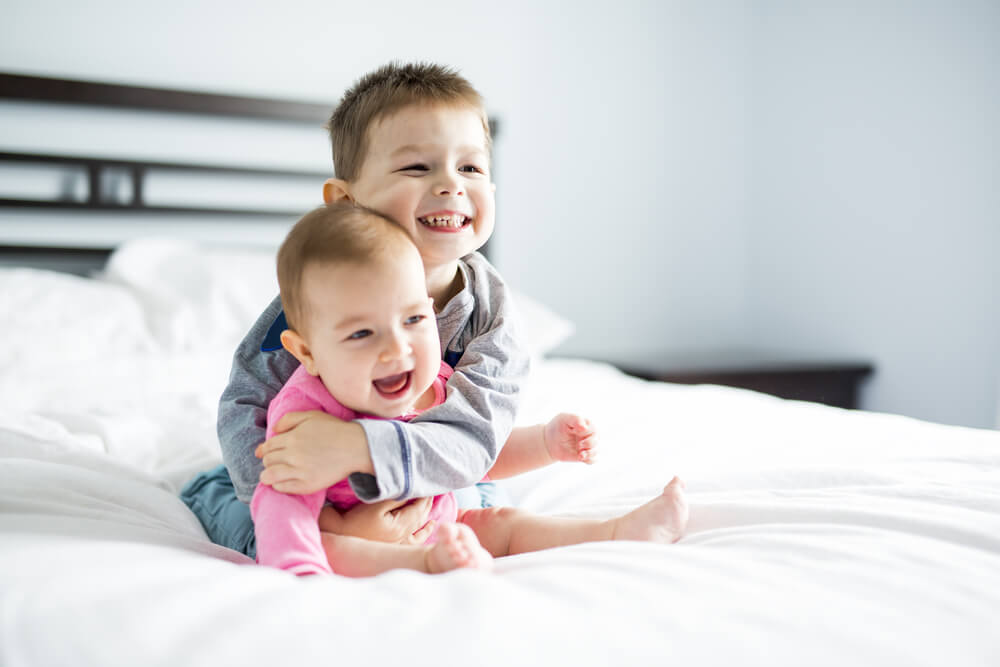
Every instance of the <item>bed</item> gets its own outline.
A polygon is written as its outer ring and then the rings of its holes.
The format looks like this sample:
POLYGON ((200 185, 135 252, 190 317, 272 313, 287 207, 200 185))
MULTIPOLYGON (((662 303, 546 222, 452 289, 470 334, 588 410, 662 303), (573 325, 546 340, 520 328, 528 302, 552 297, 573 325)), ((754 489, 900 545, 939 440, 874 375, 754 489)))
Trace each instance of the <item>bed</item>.
POLYGON ((365 580, 330 577, 301 578, 255 565, 242 555, 213 544, 176 493, 192 475, 221 461, 214 431, 216 401, 227 379, 232 348, 275 291, 270 251, 158 238, 135 238, 116 245, 97 271, 82 276, 35 266, 0 266, 0 499, 0 664, 15 667, 142 665, 262 665, 362 661, 366 664, 970 665, 1000 665, 1000 432, 939 425, 898 416, 844 410, 720 386, 684 386, 638 380, 602 363, 550 356, 571 326, 545 306, 518 294, 535 363, 518 422, 532 424, 565 409, 589 415, 602 431, 601 460, 593 466, 559 464, 504 483, 514 504, 536 512, 587 517, 611 517, 653 497, 674 474, 685 479, 692 508, 688 534, 673 546, 621 542, 587 544, 501 559, 492 573, 458 571, 434 577, 400 570, 365 580))

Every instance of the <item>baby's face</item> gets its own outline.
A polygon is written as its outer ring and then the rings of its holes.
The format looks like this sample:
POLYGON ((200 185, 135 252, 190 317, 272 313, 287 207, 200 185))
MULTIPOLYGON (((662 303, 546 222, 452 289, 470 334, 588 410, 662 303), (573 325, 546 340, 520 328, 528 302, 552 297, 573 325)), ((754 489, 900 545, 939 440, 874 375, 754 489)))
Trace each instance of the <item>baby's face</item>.
POLYGON ((388 418, 397 417, 411 411, 436 378, 440 364, 440 345, 431 300, 426 293, 422 263, 415 249, 407 244, 406 251, 390 259, 361 264, 309 265, 303 274, 305 336, 314 360, 306 366, 312 374, 319 375, 330 394, 345 406, 359 412, 388 418))
POLYGON ((351 183, 351 192, 357 202, 393 218, 411 234, 428 270, 450 263, 484 245, 493 231, 495 211, 494 185, 491 181, 485 134, 480 116, 470 108, 422 105, 406 107, 372 125, 369 129, 367 153, 357 180, 351 183))

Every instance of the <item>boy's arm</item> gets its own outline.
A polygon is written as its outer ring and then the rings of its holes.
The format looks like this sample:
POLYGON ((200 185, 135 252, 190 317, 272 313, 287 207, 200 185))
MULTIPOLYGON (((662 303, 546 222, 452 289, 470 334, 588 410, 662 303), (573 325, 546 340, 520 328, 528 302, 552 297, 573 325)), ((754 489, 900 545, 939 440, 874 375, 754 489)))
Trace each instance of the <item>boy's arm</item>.
POLYGON ((522 384, 529 370, 529 354, 520 340, 515 316, 504 284, 493 268, 480 255, 469 256, 466 277, 468 293, 461 293, 451 300, 438 320, 444 349, 448 352, 462 350, 447 386, 447 397, 444 403, 428 410, 409 422, 359 420, 367 436, 375 475, 352 474, 349 478, 357 496, 368 502, 385 498, 409 498, 434 495, 475 484, 488 472, 513 428, 522 384), (471 317, 449 319, 449 313, 466 298, 466 308, 472 308, 471 317))
POLYGON ((448 383, 445 402, 426 411, 410 422, 363 420, 358 422, 366 431, 375 475, 353 474, 349 478, 358 497, 368 502, 385 498, 409 498, 434 495, 469 486, 481 480, 492 466, 513 427, 521 386, 529 365, 528 356, 515 341, 508 321, 498 318, 489 328, 468 344, 448 383))
POLYGON ((274 434, 256 448, 255 453, 265 467, 260 476, 260 482, 271 486, 283 493, 301 494, 310 493, 328 487, 355 472, 373 473, 366 435, 360 425, 319 410, 288 412, 277 421, 274 434))
MULTIPOLYGON (((468 294, 464 292, 450 302, 438 321, 443 343, 455 342, 462 353, 448 384, 447 400, 409 422, 363 419, 352 423, 361 427, 370 456, 358 463, 348 478, 357 496, 365 502, 436 495, 479 482, 488 471, 513 427, 521 385, 528 371, 529 357, 517 337, 513 314, 501 279, 483 258, 478 258, 479 268, 466 273, 468 294), (456 311, 457 317, 449 319, 448 312, 456 311), (370 464, 369 473, 363 463, 370 464)), ((332 429, 333 418, 317 415, 302 420, 284 435, 295 439, 287 448, 296 450, 294 458, 300 458, 309 442, 333 442, 336 433, 332 429), (295 433, 308 426, 313 434, 308 439, 295 433)), ((269 483, 289 493, 308 493, 338 480, 313 476, 309 483, 286 486, 281 479, 269 479, 269 483)), ((323 464, 314 461, 303 469, 314 471, 323 464)), ((356 437, 340 430, 340 437, 356 437)), ((302 419, 291 414, 283 419, 302 419)), ((266 328, 257 335, 261 341, 266 328)), ((255 441, 244 436, 243 443, 255 441)), ((271 449, 273 438, 264 450, 271 449)))

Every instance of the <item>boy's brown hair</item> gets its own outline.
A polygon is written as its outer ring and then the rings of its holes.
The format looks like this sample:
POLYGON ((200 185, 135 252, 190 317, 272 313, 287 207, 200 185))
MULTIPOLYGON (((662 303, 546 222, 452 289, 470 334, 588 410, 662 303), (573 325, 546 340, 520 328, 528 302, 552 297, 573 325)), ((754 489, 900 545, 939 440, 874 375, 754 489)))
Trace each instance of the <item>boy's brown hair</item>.
POLYGON ((305 317, 306 305, 302 295, 302 279, 307 267, 313 264, 338 264, 345 263, 364 264, 388 256, 396 256, 401 244, 413 245, 408 233, 391 219, 371 209, 349 202, 338 202, 314 209, 302 217, 291 229, 279 249, 277 256, 277 275, 281 300, 289 328, 300 333, 305 317))
POLYGON ((432 63, 412 63, 408 64, 390 63, 362 77, 344 94, 327 124, 332 146, 335 177, 349 182, 357 179, 367 151, 368 129, 375 122, 402 108, 413 105, 467 106, 480 115, 483 124, 487 153, 491 146, 490 129, 482 98, 472 85, 454 69, 432 63))

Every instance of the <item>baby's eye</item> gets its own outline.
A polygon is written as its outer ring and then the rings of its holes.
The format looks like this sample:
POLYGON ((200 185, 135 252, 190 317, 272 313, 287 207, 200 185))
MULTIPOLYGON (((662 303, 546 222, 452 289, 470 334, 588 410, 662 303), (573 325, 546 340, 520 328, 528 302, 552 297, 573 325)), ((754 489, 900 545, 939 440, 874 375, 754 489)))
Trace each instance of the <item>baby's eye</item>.
POLYGON ((476 165, 469 164, 471 165, 464 165, 458 169, 460 172, 469 173, 484 173, 484 169, 476 165))
POLYGON ((367 337, 373 334, 372 330, 364 329, 351 333, 347 338, 347 340, 359 340, 367 337))
POLYGON ((405 322, 406 325, 411 325, 418 324, 426 319, 426 315, 415 315, 406 319, 405 322))
POLYGON ((400 169, 399 171, 404 172, 424 172, 428 171, 428 167, 426 165, 418 163, 408 165, 400 169))

